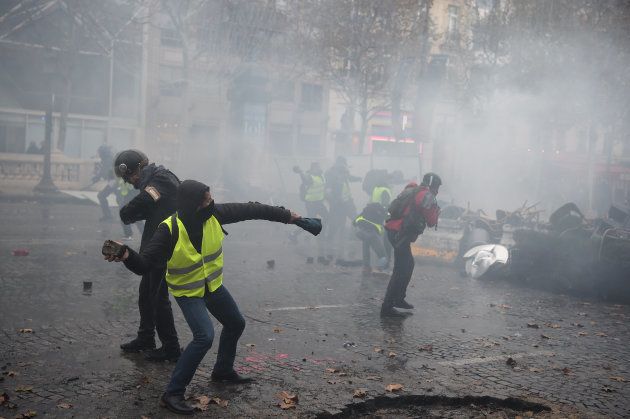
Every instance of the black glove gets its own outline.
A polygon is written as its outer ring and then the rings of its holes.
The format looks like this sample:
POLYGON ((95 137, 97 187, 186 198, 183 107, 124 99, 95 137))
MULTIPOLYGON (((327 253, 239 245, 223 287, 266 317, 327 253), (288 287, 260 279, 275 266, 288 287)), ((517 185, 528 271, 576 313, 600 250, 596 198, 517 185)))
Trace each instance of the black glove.
POLYGON ((316 237, 321 231, 322 227, 321 219, 317 218, 299 218, 293 223, 301 228, 307 231, 316 237))

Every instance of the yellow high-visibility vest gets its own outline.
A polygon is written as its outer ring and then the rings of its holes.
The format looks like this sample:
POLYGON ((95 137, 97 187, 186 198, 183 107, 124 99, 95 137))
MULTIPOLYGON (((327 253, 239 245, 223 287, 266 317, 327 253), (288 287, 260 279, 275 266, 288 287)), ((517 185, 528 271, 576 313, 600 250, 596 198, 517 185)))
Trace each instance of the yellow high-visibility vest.
POLYGON ((355 219, 355 224, 360 222, 363 221, 364 221, 374 226, 377 230, 379 234, 383 234, 384 230, 384 226, 373 222, 367 219, 360 215, 355 219))
POLYGON ((201 249, 201 253, 197 252, 190 240, 184 224, 175 214, 164 221, 173 235, 172 222, 176 220, 178 232, 178 239, 172 255, 167 264, 166 280, 169 292, 175 297, 203 297, 206 285, 211 293, 222 285, 223 273, 223 261, 222 244, 224 233, 217 219, 213 216, 204 222, 201 249))
POLYGON ((311 202, 322 201, 324 200, 324 196, 325 182, 323 176, 319 175, 310 175, 312 180, 311 184, 306 191, 304 201, 311 202))
POLYGON ((381 204, 383 195, 385 193, 389 194, 390 200, 391 200, 392 193, 389 187, 378 186, 373 189, 373 190, 370 203, 371 202, 373 203, 377 203, 381 204))
POLYGON ((120 195, 124 197, 124 196, 128 195, 133 186, 127 183, 121 178, 117 178, 118 186, 120 193, 120 195))

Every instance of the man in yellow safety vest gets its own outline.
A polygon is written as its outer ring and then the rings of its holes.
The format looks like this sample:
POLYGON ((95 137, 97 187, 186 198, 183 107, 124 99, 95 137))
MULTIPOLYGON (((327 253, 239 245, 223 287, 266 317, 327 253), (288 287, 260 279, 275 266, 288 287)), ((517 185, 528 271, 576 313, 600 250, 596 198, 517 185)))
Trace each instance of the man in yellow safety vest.
POLYGON ((150 242, 138 253, 123 245, 122 256, 104 256, 107 261, 122 261, 129 270, 140 275, 150 270, 152 266, 167 264, 166 284, 169 291, 175 298, 193 334, 193 338, 179 358, 166 389, 160 400, 160 405, 178 414, 193 414, 193 408, 184 398, 185 389, 192 379, 198 366, 213 343, 214 329, 208 311, 223 325, 216 361, 211 376, 212 381, 236 384, 243 384, 253 380, 238 374, 233 367, 238 341, 245 327, 245 320, 223 282, 223 258, 222 243, 224 236, 222 225, 252 219, 261 219, 292 224, 302 217, 286 209, 253 202, 215 204, 207 185, 193 180, 183 181, 177 191, 177 212, 163 221, 157 229, 150 242))

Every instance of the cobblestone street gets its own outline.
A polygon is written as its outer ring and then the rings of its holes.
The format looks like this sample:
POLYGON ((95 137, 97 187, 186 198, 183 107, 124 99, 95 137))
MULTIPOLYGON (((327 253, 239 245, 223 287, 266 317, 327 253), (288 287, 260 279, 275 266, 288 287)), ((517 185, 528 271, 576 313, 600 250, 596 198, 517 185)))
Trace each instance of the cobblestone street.
MULTIPOLYGON (((189 396, 217 397, 230 403, 225 407, 213 403, 196 416, 231 417, 313 417, 329 415, 346 416, 394 405, 439 406, 431 414, 444 417, 464 406, 488 405, 477 412, 482 417, 630 417, 630 307, 518 288, 506 283, 487 283, 461 278, 454 269, 417 263, 407 300, 416 306, 413 315, 401 320, 382 321, 378 313, 388 278, 361 275, 361 269, 306 262, 312 248, 309 242, 291 246, 286 237, 295 227, 258 221, 226 226, 224 281, 247 319, 247 326, 238 346, 237 363, 240 372, 257 378, 254 384, 240 388, 217 386, 209 382, 217 345, 213 345, 189 388, 189 396), (299 396, 293 409, 282 410, 277 395, 281 390, 299 396), (387 385, 402 384, 402 391, 387 392, 387 385), (271 270, 266 261, 276 260, 271 270)), ((105 263, 99 253, 103 240, 122 236, 120 224, 99 224, 100 208, 91 205, 0 202, 2 225, 0 261, 0 391, 10 398, 0 406, 0 417, 11 418, 33 411, 40 417, 118 418, 170 417, 157 403, 172 370, 173 364, 150 364, 139 355, 122 355, 118 345, 134 336, 138 326, 137 289, 140 279, 118 264, 105 263), (28 249, 28 256, 13 256, 13 249, 28 249), (92 282, 91 291, 84 290, 84 282, 92 282)), ((190 334, 176 303, 172 304, 182 345, 190 341, 190 334)), ((137 234, 131 246, 138 249, 139 238, 137 234)))

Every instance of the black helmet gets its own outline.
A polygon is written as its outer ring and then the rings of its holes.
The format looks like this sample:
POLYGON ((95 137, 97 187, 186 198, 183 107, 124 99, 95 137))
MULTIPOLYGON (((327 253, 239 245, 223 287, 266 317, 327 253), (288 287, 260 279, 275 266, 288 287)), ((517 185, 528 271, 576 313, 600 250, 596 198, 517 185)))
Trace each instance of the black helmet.
POLYGON ((437 189, 442 183, 441 179, 437 174, 430 172, 424 175, 421 185, 429 187, 431 189, 437 189))
POLYGON ((114 169, 116 176, 124 178, 131 175, 138 169, 147 165, 148 163, 148 158, 142 151, 131 149, 129 150, 125 150, 118 153, 114 161, 114 169))

